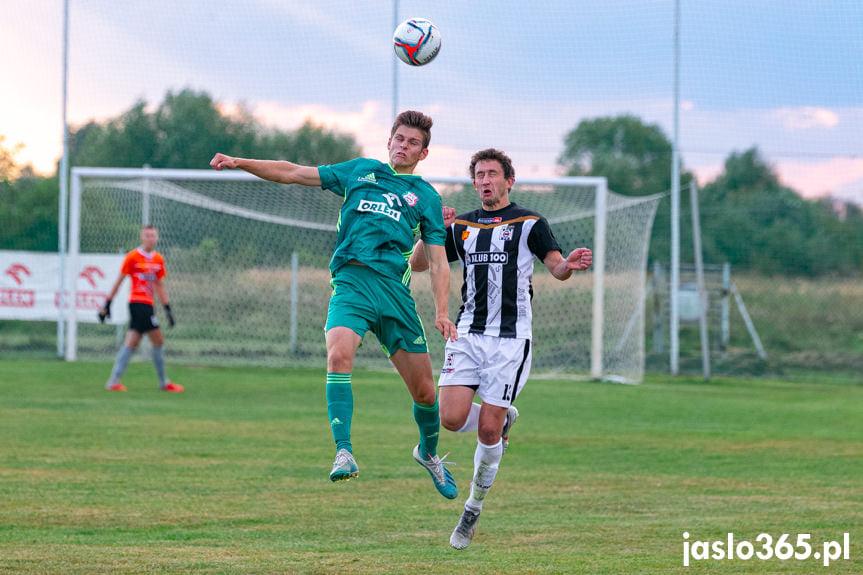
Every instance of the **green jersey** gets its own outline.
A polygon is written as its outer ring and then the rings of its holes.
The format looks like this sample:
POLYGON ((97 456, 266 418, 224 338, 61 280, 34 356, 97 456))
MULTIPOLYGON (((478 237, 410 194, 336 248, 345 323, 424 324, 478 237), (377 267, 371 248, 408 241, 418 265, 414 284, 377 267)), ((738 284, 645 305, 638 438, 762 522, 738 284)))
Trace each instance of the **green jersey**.
POLYGON ((446 235, 443 220, 441 199, 433 187, 417 175, 397 174, 390 165, 373 159, 358 158, 347 162, 318 168, 322 189, 328 189, 344 198, 339 217, 337 243, 330 264, 332 276, 350 260, 357 260, 385 276, 393 278, 408 286, 410 279, 410 267, 408 261, 413 251, 415 237, 418 233, 426 244, 444 246, 446 235))

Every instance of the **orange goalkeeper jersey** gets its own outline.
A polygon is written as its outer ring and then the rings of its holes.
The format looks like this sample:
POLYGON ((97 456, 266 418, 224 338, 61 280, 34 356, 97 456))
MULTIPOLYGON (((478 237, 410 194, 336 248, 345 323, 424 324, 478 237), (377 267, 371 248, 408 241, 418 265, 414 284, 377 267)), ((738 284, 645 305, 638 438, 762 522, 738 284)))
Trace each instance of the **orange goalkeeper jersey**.
POLYGON ((140 247, 127 253, 120 272, 131 277, 131 290, 129 303, 142 303, 154 305, 153 290, 153 284, 166 276, 163 256, 155 251, 146 254, 140 247))

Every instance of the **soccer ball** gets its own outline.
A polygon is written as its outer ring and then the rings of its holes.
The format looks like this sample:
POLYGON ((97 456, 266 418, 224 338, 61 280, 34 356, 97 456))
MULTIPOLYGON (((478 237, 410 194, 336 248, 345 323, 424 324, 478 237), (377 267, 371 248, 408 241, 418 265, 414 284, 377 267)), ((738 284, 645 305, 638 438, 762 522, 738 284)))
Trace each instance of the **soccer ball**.
POLYGON ((436 26, 428 20, 423 18, 412 18, 401 23, 396 29, 393 36, 393 43, 395 52, 399 59, 412 66, 422 66, 432 61, 440 51, 441 43, 440 33, 436 26))

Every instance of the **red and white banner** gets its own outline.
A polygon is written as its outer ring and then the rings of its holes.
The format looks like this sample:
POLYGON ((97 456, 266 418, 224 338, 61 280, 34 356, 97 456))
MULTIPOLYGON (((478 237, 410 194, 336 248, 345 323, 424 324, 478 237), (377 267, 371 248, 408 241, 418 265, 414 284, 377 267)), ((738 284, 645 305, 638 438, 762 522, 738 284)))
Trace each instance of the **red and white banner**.
MULTIPOLYGON (((0 319, 40 321, 57 321, 61 299, 59 292, 60 259, 57 253, 22 251, 0 251, 0 319)), ((124 254, 79 254, 78 267, 74 274, 77 292, 75 306, 78 322, 98 323, 97 315, 119 274, 124 254)), ((125 281, 115 297, 110 324, 122 324, 128 322, 128 306, 129 281, 125 281)), ((67 308, 73 290, 67 285, 67 308)))

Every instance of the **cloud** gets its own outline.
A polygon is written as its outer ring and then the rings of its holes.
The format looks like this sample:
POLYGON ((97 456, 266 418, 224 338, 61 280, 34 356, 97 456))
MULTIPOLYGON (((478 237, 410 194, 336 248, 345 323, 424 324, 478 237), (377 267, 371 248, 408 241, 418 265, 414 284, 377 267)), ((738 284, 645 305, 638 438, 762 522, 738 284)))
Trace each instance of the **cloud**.
POLYGON ((831 192, 831 196, 840 200, 849 202, 853 202, 863 207, 863 178, 839 186, 831 192))
MULTIPOLYGON (((392 124, 391 110, 388 104, 378 101, 367 101, 362 103, 360 109, 339 109, 320 104, 285 105, 278 102, 271 101, 259 103, 253 107, 253 112, 257 119, 266 125, 286 130, 294 130, 307 121, 311 121, 317 125, 352 134, 360 145, 364 156, 383 160, 387 159, 386 144, 389 138, 392 124)), ((434 130, 428 158, 418 165, 417 174, 433 176, 459 176, 466 175, 468 159, 473 152, 450 145, 435 143, 434 130)), ((426 108, 426 112, 433 116, 440 111, 440 105, 433 105, 426 108)))
POLYGON ((46 3, 19 3, 11 13, 4 12, 0 24, 0 52, 3 56, 5 86, 0 95, 0 133, 6 137, 3 144, 8 150, 20 143, 25 146, 15 156, 16 162, 22 165, 32 164, 38 172, 49 173, 53 171, 55 159, 60 155, 62 142, 61 101, 59 94, 61 87, 61 65, 62 15, 46 3), (42 22, 38 34, 31 33, 26 24, 33 21, 42 22), (58 55, 52 59, 47 57, 58 55))
MULTIPOLYGON (((863 204, 863 158, 847 157, 838 157, 817 161, 778 160, 771 163, 782 184, 793 189, 805 198, 814 198, 828 196, 863 204)), ((723 173, 724 164, 704 164, 689 168, 696 176, 699 185, 704 185, 714 180, 723 173)))
POLYGON ((703 186, 708 183, 714 180, 724 172, 724 165, 718 164, 712 164, 710 165, 702 165, 691 169, 695 176, 699 186, 703 186))
MULTIPOLYGON (((781 183, 793 189, 807 199, 829 196, 863 205, 863 158, 851 157, 837 157, 816 161, 780 160, 771 163, 781 183)), ((690 169, 695 173, 698 182, 702 186, 716 179, 724 171, 724 164, 704 164, 690 169)))
POLYGON ((839 124, 839 117, 837 113, 826 108, 806 106, 796 108, 784 107, 779 109, 774 112, 775 115, 787 130, 798 130, 822 127, 826 127, 831 128, 839 124))
POLYGON ((360 145, 364 155, 375 157, 385 152, 385 147, 391 128, 390 112, 387 106, 379 101, 367 101, 362 103, 360 109, 352 108, 344 109, 336 108, 317 103, 308 104, 288 105, 274 101, 263 101, 254 105, 252 109, 256 118, 265 125, 287 130, 295 130, 307 121, 312 121, 314 124, 352 134, 360 145))
POLYGON ((685 168, 695 172, 701 184, 709 182, 722 172, 725 160, 731 152, 757 147, 762 155, 775 169, 782 183, 809 198, 827 195, 842 187, 863 177, 863 160, 860 156, 860 135, 863 131, 863 107, 783 107, 768 109, 709 110, 694 107, 681 113, 681 150, 685 168))
MULTIPOLYGON (((818 197, 828 195, 846 195, 861 190, 863 179, 863 158, 857 157, 836 157, 817 162, 780 161, 774 165, 782 183, 798 191, 805 197, 818 197)), ((858 194, 858 201, 863 200, 863 194, 858 194)))
MULTIPOLYGON (((292 22, 310 31, 318 31, 326 34, 331 43, 337 44, 338 50, 348 49, 355 53, 360 52, 370 58, 376 58, 383 52, 392 55, 392 49, 389 43, 381 44, 377 26, 369 25, 369 20, 376 23, 382 20, 374 16, 389 16, 390 6, 382 5, 377 7, 377 14, 374 7, 370 7, 365 3, 349 3, 336 9, 330 4, 317 4, 304 0, 257 0, 263 12, 272 18, 277 18, 285 22, 292 22), (349 33, 341 33, 331 34, 330 31, 349 30, 349 33)), ((386 19, 386 25, 388 30, 390 20, 386 19)))

